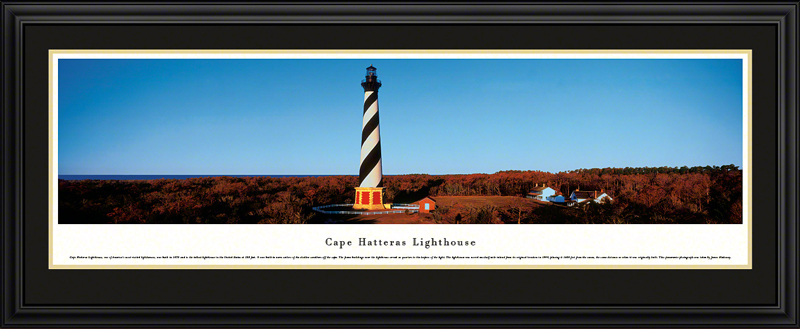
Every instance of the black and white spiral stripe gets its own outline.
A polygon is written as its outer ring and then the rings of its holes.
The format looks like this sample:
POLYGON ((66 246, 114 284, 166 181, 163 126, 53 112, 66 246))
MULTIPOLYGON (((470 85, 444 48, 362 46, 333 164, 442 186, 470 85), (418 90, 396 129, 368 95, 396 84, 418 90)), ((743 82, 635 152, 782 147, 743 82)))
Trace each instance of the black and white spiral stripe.
POLYGON ((365 91, 365 95, 362 130, 361 154, 359 183, 359 187, 383 187, 382 176, 381 151, 377 95, 377 90, 373 91, 365 91))

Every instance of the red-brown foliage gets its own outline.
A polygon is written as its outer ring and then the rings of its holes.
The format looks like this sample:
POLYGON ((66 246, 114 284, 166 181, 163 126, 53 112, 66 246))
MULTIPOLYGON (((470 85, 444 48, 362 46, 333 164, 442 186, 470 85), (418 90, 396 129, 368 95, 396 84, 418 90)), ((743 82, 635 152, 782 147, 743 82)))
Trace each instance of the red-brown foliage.
MULTIPOLYGON (((615 202, 601 205, 592 203, 582 207, 541 207, 529 212, 514 208, 437 209, 440 222, 454 222, 456 213, 460 215, 459 222, 554 223, 742 223, 742 172, 736 166, 715 167, 583 169, 557 173, 534 171, 506 171, 492 174, 450 175, 396 175, 384 177, 385 197, 386 202, 409 203, 427 196, 523 196, 537 184, 546 184, 568 197, 573 190, 604 190, 615 202)), ((103 181, 99 180, 59 181, 59 223, 305 223, 315 215, 310 208, 317 205, 337 203, 352 203, 358 178, 354 176, 274 177, 224 177, 130 181, 103 181)))

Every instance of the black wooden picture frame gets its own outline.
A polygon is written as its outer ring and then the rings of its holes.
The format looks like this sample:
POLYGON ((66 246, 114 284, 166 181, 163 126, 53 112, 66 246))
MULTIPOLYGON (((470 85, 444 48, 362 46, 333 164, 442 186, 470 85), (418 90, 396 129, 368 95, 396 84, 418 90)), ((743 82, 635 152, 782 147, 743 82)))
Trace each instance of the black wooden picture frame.
POLYGON ((340 3, 281 3, 63 2, 2 1, 2 214, 2 327, 537 327, 798 327, 797 221, 798 59, 798 2, 751 3, 735 2, 681 3, 658 2, 634 3, 404 3, 382 2, 340 3), (47 270, 48 147, 47 49, 93 49, 698 49, 753 49, 753 123, 754 195, 753 270, 168 270, 47 270))

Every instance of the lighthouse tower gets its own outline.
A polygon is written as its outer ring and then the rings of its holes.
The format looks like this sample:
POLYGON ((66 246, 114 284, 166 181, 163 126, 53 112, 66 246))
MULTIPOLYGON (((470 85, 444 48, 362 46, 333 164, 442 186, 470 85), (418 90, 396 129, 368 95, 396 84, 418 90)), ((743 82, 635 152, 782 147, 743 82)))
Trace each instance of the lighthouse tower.
POLYGON ((370 65, 367 69, 365 78, 361 84, 364 90, 364 101, 362 127, 361 150, 359 178, 359 186, 355 188, 356 192, 354 208, 359 209, 384 209, 383 202, 383 185, 380 136, 378 108, 378 90, 381 86, 381 82, 377 79, 376 68, 370 65))

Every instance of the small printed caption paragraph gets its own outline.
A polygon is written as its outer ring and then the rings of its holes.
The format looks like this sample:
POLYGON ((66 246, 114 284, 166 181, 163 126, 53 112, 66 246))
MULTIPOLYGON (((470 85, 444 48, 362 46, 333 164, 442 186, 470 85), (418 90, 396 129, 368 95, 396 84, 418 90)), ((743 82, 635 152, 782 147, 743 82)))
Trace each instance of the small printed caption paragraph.
POLYGON ((453 256, 447 255, 391 256, 387 255, 375 256, 342 255, 322 256, 304 256, 296 255, 294 256, 69 256, 70 260, 87 261, 133 261, 157 260, 198 261, 212 261, 221 260, 225 261, 236 260, 252 261, 267 260, 321 260, 334 261, 345 260, 349 261, 356 260, 383 260, 387 261, 408 260, 429 260, 443 262, 451 261, 472 260, 522 261, 529 260, 557 262, 564 261, 568 262, 573 261, 640 261, 644 262, 663 261, 691 261, 695 260, 704 261, 731 261, 731 256, 453 256))

